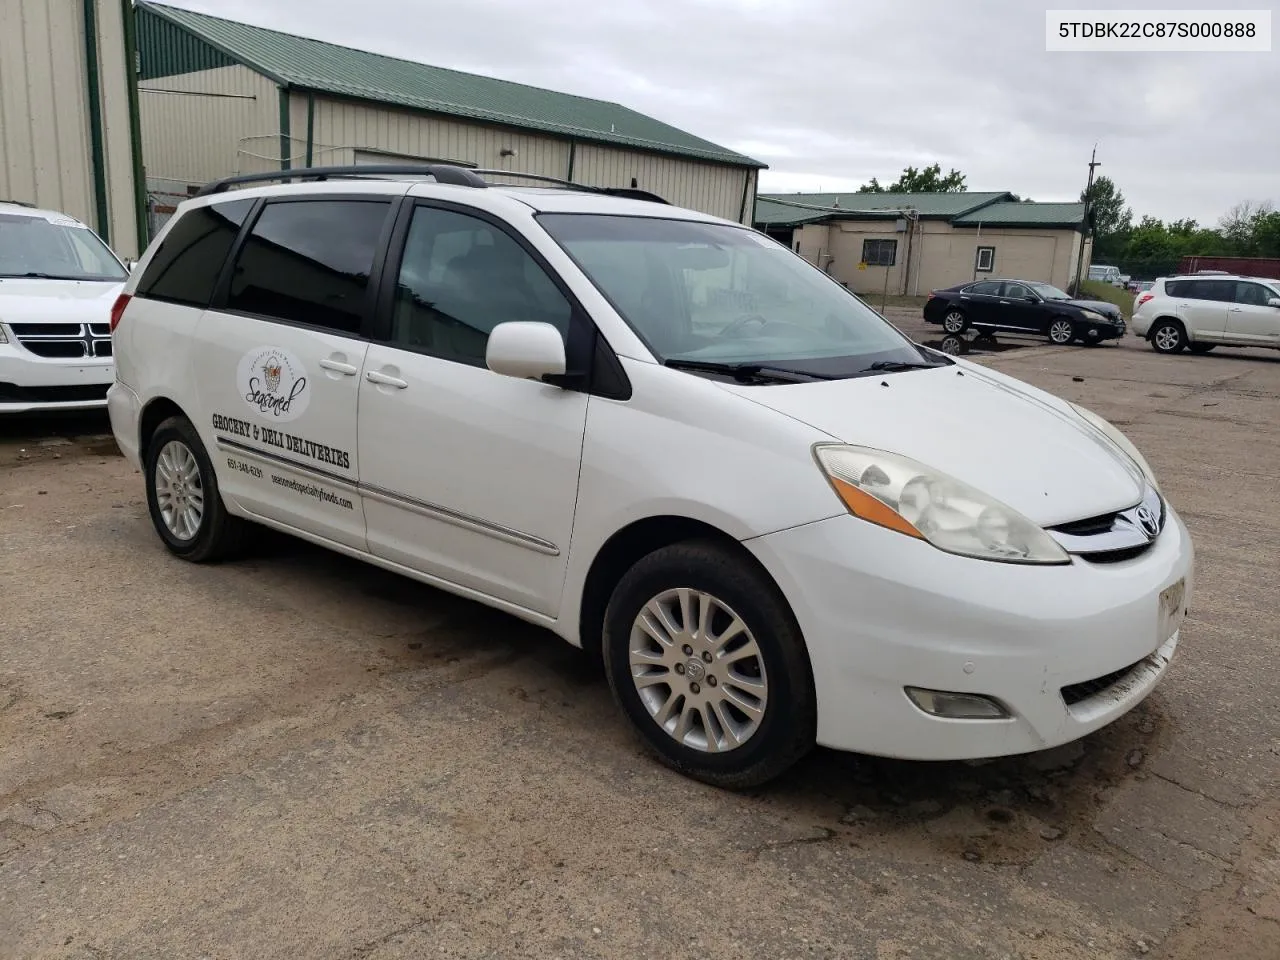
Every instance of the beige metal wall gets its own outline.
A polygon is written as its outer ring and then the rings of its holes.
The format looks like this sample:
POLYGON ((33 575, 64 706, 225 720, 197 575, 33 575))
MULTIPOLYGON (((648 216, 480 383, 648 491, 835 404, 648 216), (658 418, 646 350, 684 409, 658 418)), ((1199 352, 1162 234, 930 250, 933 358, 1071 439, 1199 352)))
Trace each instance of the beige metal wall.
POLYGON ((199 184, 228 175, 279 169, 280 143, 279 139, 280 105, 278 87, 273 81, 244 66, 237 65, 142 81, 138 84, 143 148, 147 178, 199 184))
MULTIPOLYGON (((594 186, 630 186, 633 177, 641 188, 657 193, 671 202, 736 221, 742 220, 744 184, 751 190, 746 208, 748 217, 753 209, 755 174, 753 170, 583 143, 573 146, 565 139, 475 124, 398 109, 315 95, 311 124, 313 165, 354 163, 356 152, 386 151, 390 163, 410 157, 471 163, 483 168, 508 169, 567 179, 594 186), (503 156, 503 150, 515 150, 515 156, 503 156)), ((308 123, 308 95, 293 93, 290 112, 291 162, 295 165, 305 164, 308 123)))
POLYGON ((90 129, 84 10, 82 0, 0 0, 0 198, 20 200, 65 212, 94 227, 121 257, 136 257, 138 250, 123 9, 118 0, 95 0, 100 103, 107 216, 104 224, 98 219, 90 129))
MULTIPOLYGON (((576 151, 574 180, 595 186, 630 187, 633 177, 639 188, 656 193, 671 203, 742 223, 744 186, 749 189, 749 181, 754 179, 752 170, 596 145, 579 144, 576 151)), ((747 217, 751 216, 753 205, 749 202, 746 208, 747 217)))

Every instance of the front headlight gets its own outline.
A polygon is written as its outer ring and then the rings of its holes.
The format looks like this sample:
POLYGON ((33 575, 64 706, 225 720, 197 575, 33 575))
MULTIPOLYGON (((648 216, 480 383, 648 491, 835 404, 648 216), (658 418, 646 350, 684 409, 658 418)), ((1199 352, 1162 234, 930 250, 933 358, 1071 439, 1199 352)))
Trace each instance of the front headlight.
POLYGON ((837 444, 818 444, 814 453, 837 495, 854 516, 926 541, 941 550, 978 559, 1033 564, 1069 564, 1070 557, 1043 529, 1010 508, 961 481, 903 456, 875 449, 837 444))
POLYGON ((1081 312, 1084 317, 1095 322, 1110 322, 1109 318, 1095 311, 1087 309, 1083 309, 1081 312))
POLYGON ((1134 464, 1158 492, 1160 487, 1150 466, 1138 450, 1119 429, 1092 411, 1073 403, 1069 403, 1073 410, 1098 430, 1125 454, 1129 457, 1134 464))

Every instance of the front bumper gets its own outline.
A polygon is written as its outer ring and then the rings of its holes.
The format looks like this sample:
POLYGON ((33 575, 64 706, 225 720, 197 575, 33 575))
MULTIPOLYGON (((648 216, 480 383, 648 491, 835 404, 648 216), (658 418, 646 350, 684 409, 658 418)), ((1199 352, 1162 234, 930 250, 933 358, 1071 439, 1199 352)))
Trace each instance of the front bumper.
POLYGON ((927 544, 846 515, 749 540, 745 544, 768 569, 788 597, 805 636, 816 684, 819 743, 833 748, 915 760, 974 759, 1033 752, 1075 740, 1117 719, 1144 699, 1166 672, 1179 636, 1160 637, 1160 592, 1185 577, 1186 603, 1191 601, 1194 554, 1184 523, 1170 507, 1167 524, 1154 545, 1138 558, 1101 565, 1074 558, 1070 566, 1030 566, 983 561, 947 554, 927 544), (998 720, 944 720, 924 713, 905 696, 905 686, 984 695, 998 700, 1012 716, 998 720), (1062 688, 1093 681, 1132 666, 1133 670, 1069 706, 1062 688))
POLYGON ((100 409, 106 406, 106 392, 114 377, 113 362, 109 359, 100 360, 88 358, 69 360, 38 357, 11 342, 0 344, 0 414, 40 411, 100 409))

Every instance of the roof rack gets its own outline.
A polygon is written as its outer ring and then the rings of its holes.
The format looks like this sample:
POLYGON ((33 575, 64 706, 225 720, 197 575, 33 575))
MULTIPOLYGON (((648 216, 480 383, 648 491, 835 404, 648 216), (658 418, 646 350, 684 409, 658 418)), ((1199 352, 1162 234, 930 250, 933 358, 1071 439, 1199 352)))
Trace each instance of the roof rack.
POLYGON ((385 165, 374 164, 348 166, 308 167, 232 176, 213 181, 200 188, 193 196, 199 197, 222 193, 234 186, 289 180, 324 181, 331 179, 351 179, 399 176, 432 177, 439 183, 485 189, 491 185, 480 175, 513 177, 554 184, 568 189, 666 204, 666 200, 656 194, 636 188, 597 187, 537 174, 495 169, 478 169, 449 164, 401 164, 385 165))
POLYGON ((35 203, 18 200, 0 198, 0 204, 10 204, 35 209, 35 203))

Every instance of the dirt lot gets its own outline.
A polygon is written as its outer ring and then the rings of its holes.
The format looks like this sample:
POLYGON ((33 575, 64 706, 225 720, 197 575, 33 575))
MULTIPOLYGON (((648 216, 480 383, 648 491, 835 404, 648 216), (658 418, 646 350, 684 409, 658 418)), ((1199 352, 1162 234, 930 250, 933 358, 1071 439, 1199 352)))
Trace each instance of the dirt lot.
POLYGON ((1168 680, 1136 712, 1080 744, 1049 753, 979 765, 901 763, 818 751, 781 783, 746 795, 717 791, 670 774, 641 752, 581 655, 555 638, 494 612, 281 537, 249 561, 201 568, 170 559, 149 526, 139 476, 117 456, 102 418, 0 424, 0 957, 29 958, 755 957, 908 958, 1277 958, 1280 954, 1280 683, 1275 612, 1280 605, 1280 354, 1229 352, 1164 358, 1132 342, 1093 349, 1035 346, 975 357, 1091 407, 1120 424, 1143 449, 1192 529, 1198 551, 1198 592, 1168 680))

